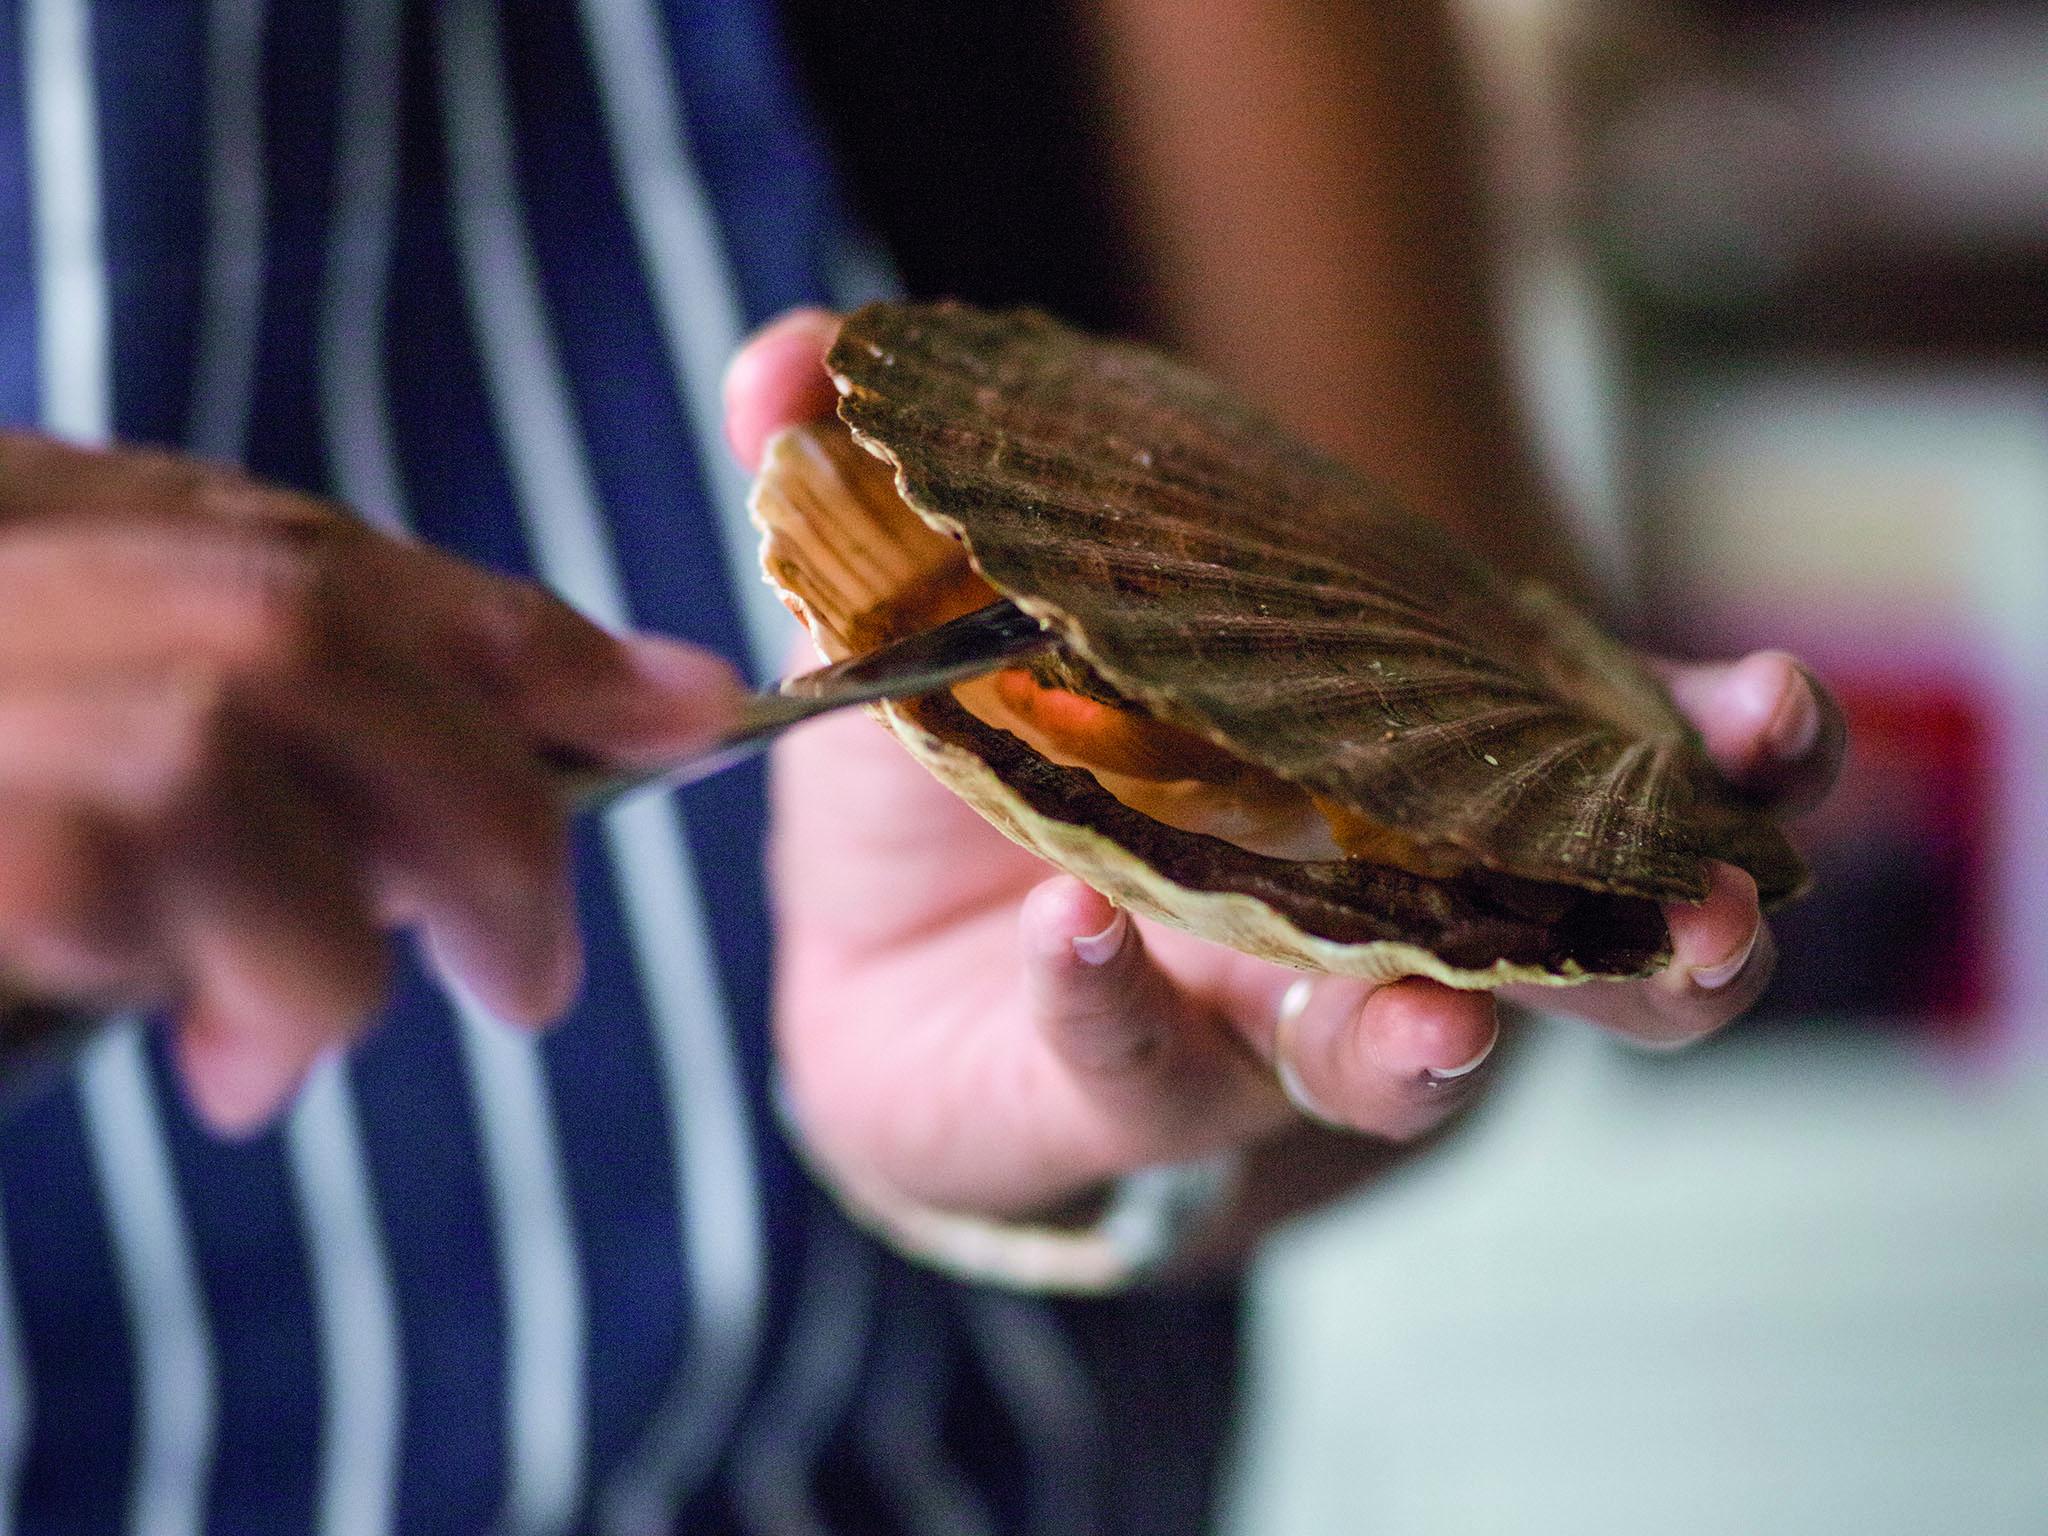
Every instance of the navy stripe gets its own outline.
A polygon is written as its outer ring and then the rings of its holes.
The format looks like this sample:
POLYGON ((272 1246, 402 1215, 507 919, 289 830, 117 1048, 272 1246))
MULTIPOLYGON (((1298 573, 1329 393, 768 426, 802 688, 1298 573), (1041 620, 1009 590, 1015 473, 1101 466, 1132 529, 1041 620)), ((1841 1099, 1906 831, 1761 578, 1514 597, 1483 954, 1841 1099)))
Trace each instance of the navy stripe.
POLYGON ((351 1066, 378 1209, 385 1222, 404 1362, 399 1485, 394 1521, 400 1531, 483 1530, 496 1512, 503 1479, 505 1335, 490 1198, 460 1049, 438 987, 408 963, 395 1007, 383 1028, 361 1047, 351 1066))
POLYGON ((697 462, 611 166, 580 31, 563 7, 514 8, 505 19, 522 195, 555 341, 583 431, 597 487, 621 548, 660 549, 663 559, 624 562, 635 618, 744 662, 744 638, 704 503, 702 467, 697 462))
POLYGON ((203 242, 204 65, 203 7, 191 5, 101 5, 92 7, 92 31, 101 120, 102 238, 107 272, 114 423, 127 439, 165 443, 182 442, 188 418, 201 292, 200 263, 194 259, 203 242))
POLYGON ((319 1411, 317 1393, 306 1390, 319 1374, 309 1282, 288 1172, 277 1132, 246 1143, 226 1143, 204 1132, 188 1112, 172 1078, 162 1030, 151 1031, 151 1071, 207 1314, 240 1319, 232 1339, 224 1339, 214 1359, 220 1412, 215 1433, 215 1463, 207 1510, 209 1532, 257 1535, 302 1527, 310 1517, 319 1411))
POLYGON ((715 0, 662 0, 694 162, 718 213, 747 323, 756 326, 787 306, 828 301, 840 233, 849 227, 810 113, 796 93, 793 69, 774 24, 772 6, 715 0))
POLYGON ((578 830, 576 863, 579 903, 586 920, 588 978, 574 1018, 550 1034, 543 1047, 557 1106, 566 1178, 575 1217, 590 1331, 589 1454, 593 1470, 614 1464, 661 1401, 680 1358, 688 1297, 671 1156, 660 1134, 619 1135, 620 1126, 663 1128, 667 1117, 658 1061, 644 1020, 600 828, 591 825, 578 830))
POLYGON ((38 420, 40 405, 37 375, 38 333, 35 282, 36 261, 33 247, 21 37, 22 16, 17 0, 0 0, 0 425, 26 426, 38 420))
POLYGON ((21 1489, 19 1532, 27 1536, 117 1529, 126 1511, 136 1405, 132 1352, 109 1239, 89 1161, 78 1094, 68 1085, 23 1106, 0 1127, 0 1192, 21 1335, 36 1400, 31 1441, 21 1489))
POLYGON ((526 575, 529 562, 511 509, 513 496, 489 414, 480 369, 471 343, 447 218, 445 161, 438 114, 433 35, 427 14, 417 7, 406 16, 399 204, 393 243, 387 374, 394 445, 406 481, 403 487, 410 526, 424 540, 505 573, 526 575))
POLYGON ((246 462, 271 479, 307 489, 323 489, 327 472, 314 360, 335 155, 335 78, 339 70, 340 18, 334 5, 318 0, 270 0, 262 74, 267 155, 264 322, 257 358, 246 462))

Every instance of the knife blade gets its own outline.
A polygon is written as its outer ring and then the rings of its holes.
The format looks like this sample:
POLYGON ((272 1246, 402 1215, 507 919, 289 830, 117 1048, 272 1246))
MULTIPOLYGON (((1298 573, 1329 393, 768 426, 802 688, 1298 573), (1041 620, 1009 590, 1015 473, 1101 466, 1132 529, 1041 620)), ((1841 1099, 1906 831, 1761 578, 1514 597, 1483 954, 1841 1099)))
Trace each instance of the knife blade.
POLYGON ((749 698, 732 724, 715 741, 684 758, 646 771, 622 775, 569 766, 562 776, 577 809, 600 809, 627 795, 649 788, 674 788, 694 783, 761 751, 786 729, 820 715, 862 703, 915 697, 977 677, 1058 645, 1058 635, 1004 599, 873 651, 796 676, 749 698))

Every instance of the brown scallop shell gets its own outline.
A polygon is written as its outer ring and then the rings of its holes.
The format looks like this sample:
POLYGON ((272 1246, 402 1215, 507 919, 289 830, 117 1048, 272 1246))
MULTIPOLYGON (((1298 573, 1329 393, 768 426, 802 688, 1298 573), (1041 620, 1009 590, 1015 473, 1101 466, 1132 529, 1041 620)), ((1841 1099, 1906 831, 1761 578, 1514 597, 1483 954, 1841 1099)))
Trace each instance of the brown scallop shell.
POLYGON ((944 697, 887 709, 883 715, 916 754, 1007 832, 1131 906, 1286 963, 1367 975, 1423 972, 1463 985, 1640 974, 1660 961, 1666 936, 1654 901, 1703 897, 1708 858, 1747 867, 1768 902, 1795 893, 1805 873, 1777 826, 1722 783, 1664 692, 1622 649, 1546 590, 1496 578, 1445 536, 1206 380, 1148 348, 1086 338, 1042 316, 942 306, 871 305, 848 319, 828 360, 853 437, 895 469, 894 493, 824 428, 779 442, 756 495, 769 573, 831 655, 866 648, 1002 592, 1049 626, 1122 698, 1465 866, 1443 879, 1358 861, 1273 859, 1150 820, 1111 798, 1087 772, 1053 765, 944 697))

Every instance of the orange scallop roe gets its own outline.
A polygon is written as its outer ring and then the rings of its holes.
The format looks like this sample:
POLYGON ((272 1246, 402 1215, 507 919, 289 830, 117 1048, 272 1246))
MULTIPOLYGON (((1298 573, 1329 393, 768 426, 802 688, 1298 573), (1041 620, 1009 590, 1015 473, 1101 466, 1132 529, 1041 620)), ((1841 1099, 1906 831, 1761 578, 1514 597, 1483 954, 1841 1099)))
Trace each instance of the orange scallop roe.
POLYGON ((1221 748, 1181 728, 1065 690, 1040 684, 1028 671, 1012 669, 997 674, 996 687, 1002 702, 1049 742, 1074 759, 1101 770, 1138 779, 1164 781, 1193 779, 1224 784, 1242 777, 1249 766, 1221 748))
MULTIPOLYGON (((1121 778, 1163 784, 1192 781, 1219 787, 1217 791, 1248 807, 1261 805, 1275 819, 1298 816, 1318 819, 1341 854, 1432 875, 1452 873, 1466 861, 1446 851, 1426 849, 1408 837, 1352 809, 1306 791, 1182 728, 1069 691, 1041 684, 1028 671, 1013 669, 997 673, 993 682, 1003 704, 1044 744, 1066 759, 1121 778)), ((1136 809, 1152 810, 1139 799, 1129 799, 1136 809)))

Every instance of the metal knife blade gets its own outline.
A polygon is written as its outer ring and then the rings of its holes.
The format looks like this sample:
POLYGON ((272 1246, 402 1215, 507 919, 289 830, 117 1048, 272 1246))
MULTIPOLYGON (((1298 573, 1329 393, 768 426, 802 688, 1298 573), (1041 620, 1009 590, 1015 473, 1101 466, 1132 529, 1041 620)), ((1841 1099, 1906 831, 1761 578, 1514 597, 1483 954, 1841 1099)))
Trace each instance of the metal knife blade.
POLYGON ((1004 599, 871 652, 793 677, 749 699, 736 720, 717 741, 681 761, 626 776, 571 770, 564 777, 578 809, 597 809, 644 788, 671 788, 694 783, 759 751, 790 726, 842 708, 885 699, 913 697, 977 677, 1058 645, 1058 635, 1004 599))

